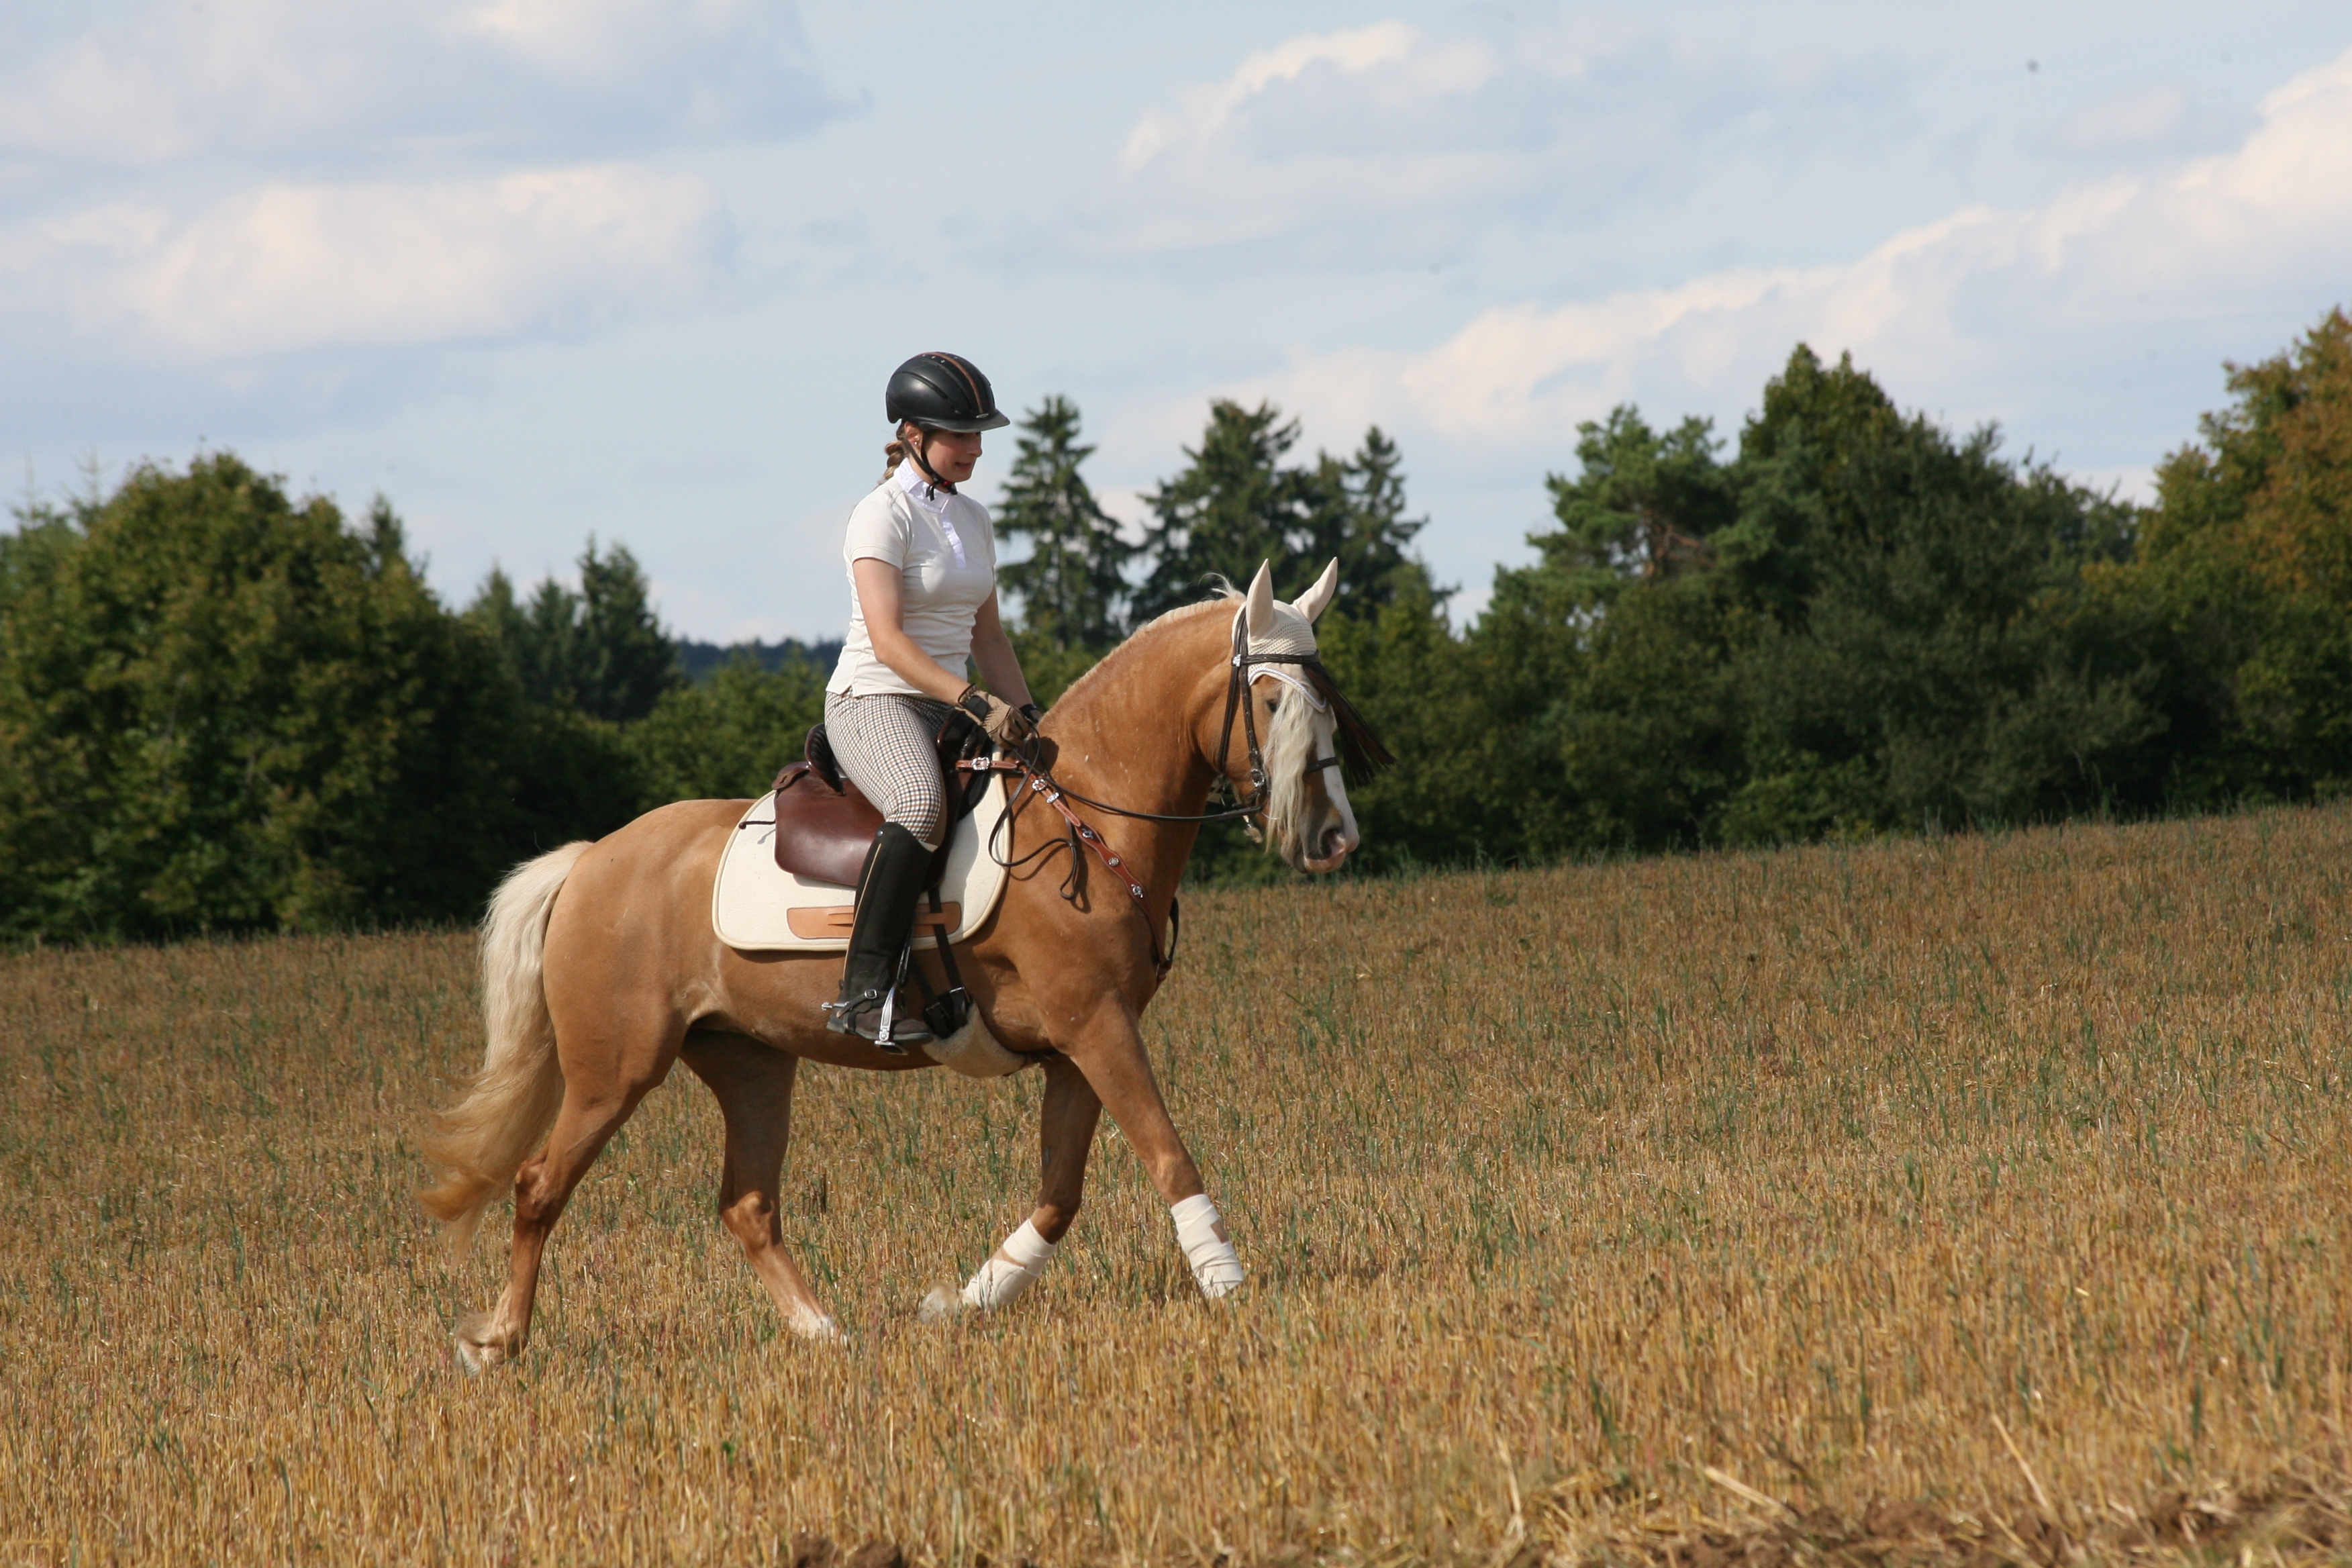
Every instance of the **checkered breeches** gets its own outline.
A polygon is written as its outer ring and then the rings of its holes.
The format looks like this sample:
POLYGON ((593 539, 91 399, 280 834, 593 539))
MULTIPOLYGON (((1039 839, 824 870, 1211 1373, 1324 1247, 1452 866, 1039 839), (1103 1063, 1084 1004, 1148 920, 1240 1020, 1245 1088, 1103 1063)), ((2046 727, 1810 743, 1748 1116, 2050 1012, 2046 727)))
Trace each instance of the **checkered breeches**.
POLYGON ((881 810, 887 821, 898 823, 930 848, 938 847, 946 820, 946 796, 933 738, 950 712, 950 705, 929 699, 887 693, 861 696, 827 692, 824 708, 825 729, 835 757, 845 773, 881 810))

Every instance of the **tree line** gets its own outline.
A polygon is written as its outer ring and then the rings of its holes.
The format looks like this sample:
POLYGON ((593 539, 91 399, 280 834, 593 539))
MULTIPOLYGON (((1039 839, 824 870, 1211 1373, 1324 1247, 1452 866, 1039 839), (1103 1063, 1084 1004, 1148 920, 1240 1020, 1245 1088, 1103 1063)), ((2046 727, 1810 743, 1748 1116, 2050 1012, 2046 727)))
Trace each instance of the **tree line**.
MULTIPOLYGON (((1299 425, 1274 406, 1220 401, 1130 535, 1094 499, 1079 409, 1049 396, 1023 418, 995 519, 1010 558, 999 574, 1032 685, 1048 700, 1138 624, 1271 558, 1302 575, 1338 556, 1343 592, 1323 627, 1326 662, 1403 762, 1356 795, 1370 869, 1761 844, 2333 797, 2352 783, 2352 322, 2336 310, 2275 358, 2229 372, 2230 402, 2158 468, 2153 502, 2137 506, 2004 451, 1994 427, 1956 433, 1899 406, 1865 370, 1798 347, 1733 437, 1696 418, 1657 425, 1631 405, 1581 427, 1530 565, 1498 568, 1487 609, 1459 628, 1419 556, 1400 452, 1377 427, 1349 455, 1299 452, 1299 425)), ((424 582, 387 501, 355 521, 223 453, 178 471, 142 466, 110 494, 24 507, 0 546, 0 935, 98 939, 466 918, 515 859, 676 798, 756 794, 818 715, 830 659, 762 647, 726 660, 663 631, 630 552, 588 543, 575 589, 549 579, 524 595, 495 571, 468 605, 445 606, 424 582)), ((1198 873, 1231 879, 1279 875, 1234 832, 1204 840, 1198 873)))

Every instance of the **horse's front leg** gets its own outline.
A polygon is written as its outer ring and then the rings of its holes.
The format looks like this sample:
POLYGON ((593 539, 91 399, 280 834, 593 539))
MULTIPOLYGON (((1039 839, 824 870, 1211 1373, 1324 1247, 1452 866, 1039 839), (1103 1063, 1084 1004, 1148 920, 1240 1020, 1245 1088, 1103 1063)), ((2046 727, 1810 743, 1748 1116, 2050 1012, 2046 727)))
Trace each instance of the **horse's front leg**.
POLYGON ((1202 1294, 1218 1299, 1237 1289, 1245 1275, 1214 1203, 1206 1195, 1199 1170, 1175 1127, 1158 1086, 1134 1016, 1123 998, 1107 997, 1066 1029, 1054 1032, 1055 1047, 1068 1057, 1133 1147, 1163 1201, 1170 1205, 1178 1237, 1202 1294))
MULTIPOLYGON (((967 1281, 960 1296, 962 1308, 991 1311, 1010 1305, 1035 1284, 1074 1220, 1082 1201, 1086 1167, 1103 1106, 1082 1073, 1066 1058, 1055 1055, 1044 1063, 1046 1083, 1041 1116, 1041 1172, 1035 1209, 967 1281)), ((941 1291, 926 1304, 931 1316, 955 1310, 941 1291)))

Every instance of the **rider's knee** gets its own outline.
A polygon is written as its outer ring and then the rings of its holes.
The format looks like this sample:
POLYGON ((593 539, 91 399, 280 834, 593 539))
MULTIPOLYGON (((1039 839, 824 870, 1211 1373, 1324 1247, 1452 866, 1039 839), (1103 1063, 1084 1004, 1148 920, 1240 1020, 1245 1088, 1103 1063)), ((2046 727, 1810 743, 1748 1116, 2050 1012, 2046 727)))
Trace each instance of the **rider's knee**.
POLYGON ((945 820, 945 800, 941 792, 935 790, 908 790, 901 794, 892 804, 887 819, 900 826, 929 849, 938 849, 945 820))

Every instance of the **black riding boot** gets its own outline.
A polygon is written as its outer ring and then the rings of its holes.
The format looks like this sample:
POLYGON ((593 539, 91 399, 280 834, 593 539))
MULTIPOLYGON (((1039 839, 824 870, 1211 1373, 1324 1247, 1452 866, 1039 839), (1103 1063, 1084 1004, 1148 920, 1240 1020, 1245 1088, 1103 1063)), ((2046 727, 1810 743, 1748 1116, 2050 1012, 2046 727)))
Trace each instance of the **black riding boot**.
POLYGON ((934 853, 900 825, 887 822, 878 832, 861 872, 840 997, 824 1007, 829 1030, 877 1037, 879 1014, 898 982, 915 919, 917 900, 928 878, 934 853))

